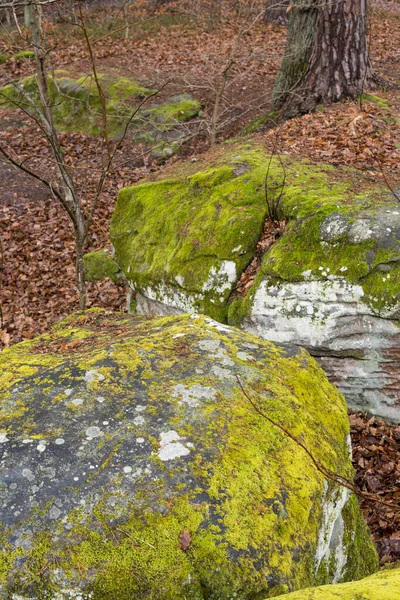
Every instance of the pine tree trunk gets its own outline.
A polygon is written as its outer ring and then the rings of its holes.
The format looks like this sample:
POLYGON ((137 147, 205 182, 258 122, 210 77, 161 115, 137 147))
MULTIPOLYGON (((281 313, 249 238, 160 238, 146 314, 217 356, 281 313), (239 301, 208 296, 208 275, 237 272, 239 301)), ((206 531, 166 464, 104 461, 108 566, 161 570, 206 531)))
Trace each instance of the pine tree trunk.
POLYGON ((289 5, 289 0, 267 0, 263 19, 265 23, 269 23, 281 25, 287 25, 288 21, 288 16, 287 9, 289 5))
POLYGON ((300 0, 289 12, 289 20, 286 50, 276 82, 273 97, 274 108, 282 111, 285 117, 290 117, 313 110, 318 104, 328 104, 346 97, 355 98, 373 83, 374 79, 367 48, 367 0, 304 0, 300 0))

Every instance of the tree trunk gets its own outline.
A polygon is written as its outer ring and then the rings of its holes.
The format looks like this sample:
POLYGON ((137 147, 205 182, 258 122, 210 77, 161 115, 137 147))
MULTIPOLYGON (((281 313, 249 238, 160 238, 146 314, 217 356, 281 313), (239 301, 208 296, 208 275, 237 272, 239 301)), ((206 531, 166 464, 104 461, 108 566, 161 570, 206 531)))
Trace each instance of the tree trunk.
POLYGON ((374 79, 367 48, 367 0, 328 0, 322 3, 318 0, 299 0, 289 12, 289 20, 286 50, 275 85, 273 97, 274 108, 281 111, 286 118, 313 110, 318 104, 334 102, 346 97, 355 98, 373 83, 374 79))
POLYGON ((265 23, 277 24, 278 25, 288 25, 288 14, 287 9, 289 5, 289 0, 267 0, 263 19, 265 23))

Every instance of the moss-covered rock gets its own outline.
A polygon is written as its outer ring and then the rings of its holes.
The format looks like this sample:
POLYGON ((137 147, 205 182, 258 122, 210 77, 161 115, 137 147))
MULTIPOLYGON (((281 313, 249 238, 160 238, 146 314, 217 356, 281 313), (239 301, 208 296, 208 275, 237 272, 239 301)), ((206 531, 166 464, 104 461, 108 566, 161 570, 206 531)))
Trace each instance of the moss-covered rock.
POLYGON ((120 192, 110 228, 111 238, 119 264, 132 285, 139 293, 139 310, 141 305, 140 296, 184 311, 193 310, 205 312, 222 321, 227 321, 228 306, 227 301, 238 276, 251 259, 261 232, 266 212, 263 184, 265 165, 255 150, 243 148, 238 152, 232 151, 202 170, 194 163, 175 170, 171 178, 139 185, 120 192))
POLYGON ((116 262, 111 255, 109 251, 105 249, 102 249, 97 251, 91 252, 84 255, 84 261, 86 277, 87 281, 101 281, 108 277, 115 282, 118 282, 122 277, 122 273, 116 262))
POLYGON ((344 400, 306 351, 290 347, 281 347, 200 316, 178 316, 154 319, 91 311, 71 317, 48 334, 5 350, 0 354, 2 513, 0 572, 3 595, 28 599, 89 598, 93 600, 185 600, 257 600, 313 585, 365 576, 377 569, 377 557, 354 497, 322 477, 301 447, 256 412, 239 388, 236 374, 256 405, 303 442, 319 462, 345 477, 353 477, 347 442, 349 428, 344 400))
POLYGON ((317 355, 331 357, 324 365, 334 381, 339 383, 352 406, 367 408, 394 419, 400 416, 396 407, 400 399, 400 365, 396 362, 400 308, 400 207, 389 191, 353 169, 340 169, 299 159, 269 157, 260 145, 233 143, 204 158, 201 165, 191 164, 176 168, 170 177, 125 189, 120 192, 111 225, 111 236, 118 262, 137 294, 139 312, 202 311, 221 321, 236 325, 275 341, 288 341, 304 345, 317 355), (287 222, 285 233, 264 256, 261 268, 249 293, 232 299, 231 293, 242 271, 253 258, 267 212, 266 191, 270 202, 287 222), (353 362, 343 363, 342 357, 352 358, 353 362))
MULTIPOLYGON (((133 101, 138 101, 155 92, 142 86, 134 80, 124 77, 110 77, 104 74, 98 74, 98 78, 105 94, 108 129, 108 135, 116 137, 121 136, 129 121, 129 129, 136 141, 145 142, 153 145, 157 142, 161 143, 167 134, 178 125, 198 114, 201 105, 189 95, 174 96, 165 102, 140 109, 132 119, 134 108, 133 101)), ((72 80, 65 71, 56 71, 56 77, 49 77, 48 84, 54 119, 57 129, 64 131, 83 131, 97 136, 102 130, 101 100, 94 77, 87 75, 72 80)), ((36 76, 30 76, 0 89, 1 94, 9 99, 9 107, 14 107, 22 102, 26 108, 25 92, 35 104, 39 105, 39 97, 36 76)), ((182 144, 182 133, 179 140, 182 144)))
POLYGON ((16 60, 20 59, 24 59, 28 58, 29 59, 33 59, 35 56, 35 52, 31 50, 24 50, 12 55, 12 57, 11 58, 16 60))
POLYGON ((283 600, 386 600, 400 600, 400 568, 394 569, 386 569, 366 578, 356 582, 325 586, 312 589, 308 589, 277 597, 283 600))

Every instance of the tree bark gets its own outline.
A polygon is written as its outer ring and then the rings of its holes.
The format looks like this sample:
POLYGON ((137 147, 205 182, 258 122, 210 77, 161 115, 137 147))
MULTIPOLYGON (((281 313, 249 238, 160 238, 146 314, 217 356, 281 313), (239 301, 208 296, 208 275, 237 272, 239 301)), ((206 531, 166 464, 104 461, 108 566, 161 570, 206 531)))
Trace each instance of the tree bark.
POLYGON ((289 12, 289 20, 286 50, 275 85, 273 97, 274 108, 281 111, 286 118, 313 110, 318 104, 328 104, 346 97, 357 98, 365 88, 370 87, 375 81, 369 58, 367 46, 367 0, 299 0, 289 12))
POLYGON ((289 0, 267 0, 263 19, 265 23, 268 23, 280 25, 288 25, 288 14, 287 9, 289 5, 289 0))

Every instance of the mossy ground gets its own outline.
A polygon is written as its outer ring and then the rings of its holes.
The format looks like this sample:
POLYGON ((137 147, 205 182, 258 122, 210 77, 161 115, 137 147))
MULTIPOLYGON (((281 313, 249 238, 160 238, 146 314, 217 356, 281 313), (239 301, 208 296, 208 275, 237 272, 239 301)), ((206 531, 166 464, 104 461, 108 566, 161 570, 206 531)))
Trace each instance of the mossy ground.
MULTIPOLYGON (((68 319, 49 334, 7 349, 0 356, 0 393, 3 417, 2 427, 13 446, 6 462, 15 474, 29 467, 39 488, 33 493, 25 477, 15 479, 22 491, 28 485, 20 504, 34 494, 38 506, 8 523, 5 516, 0 573, 10 592, 28 597, 53 598, 61 587, 91 594, 91 600, 149 600, 225 600, 229 599, 256 600, 329 580, 329 574, 316 573, 314 557, 321 519, 324 482, 301 448, 256 413, 241 392, 233 373, 237 373, 259 406, 311 449, 317 459, 346 477, 353 476, 347 448, 348 424, 344 400, 306 351, 284 349, 237 330, 218 330, 216 324, 200 317, 137 318, 94 310, 68 319), (162 463, 158 456, 160 429, 176 431, 190 450, 186 457, 162 463), (174 391, 178 384, 189 390, 201 385, 214 392, 196 405, 184 403, 174 391), (85 443, 85 429, 94 422, 101 423, 114 423, 104 436, 85 443), (48 515, 56 498, 63 498, 62 519, 50 521, 48 515), (143 466, 141 474, 132 480, 123 465, 143 466), (149 450, 131 455, 138 435, 149 450), (44 467, 57 469, 58 484, 48 480, 44 467), (183 531, 190 534, 190 545, 184 550, 179 540, 183 531), (137 414, 144 415, 147 425, 138 425, 137 414), (36 445, 47 444, 44 453, 37 452, 36 445), (65 440, 58 455, 56 439, 65 440), (33 447, 21 440, 35 440, 33 447), (31 541, 24 550, 22 539, 31 541), (77 471, 79 482, 70 477, 77 471), (40 488, 41 476, 47 485, 40 488)), ((349 538, 344 540, 349 564, 344 578, 366 575, 375 569, 378 560, 355 503, 346 515, 349 538), (364 549, 353 545, 354 535, 364 549)))

